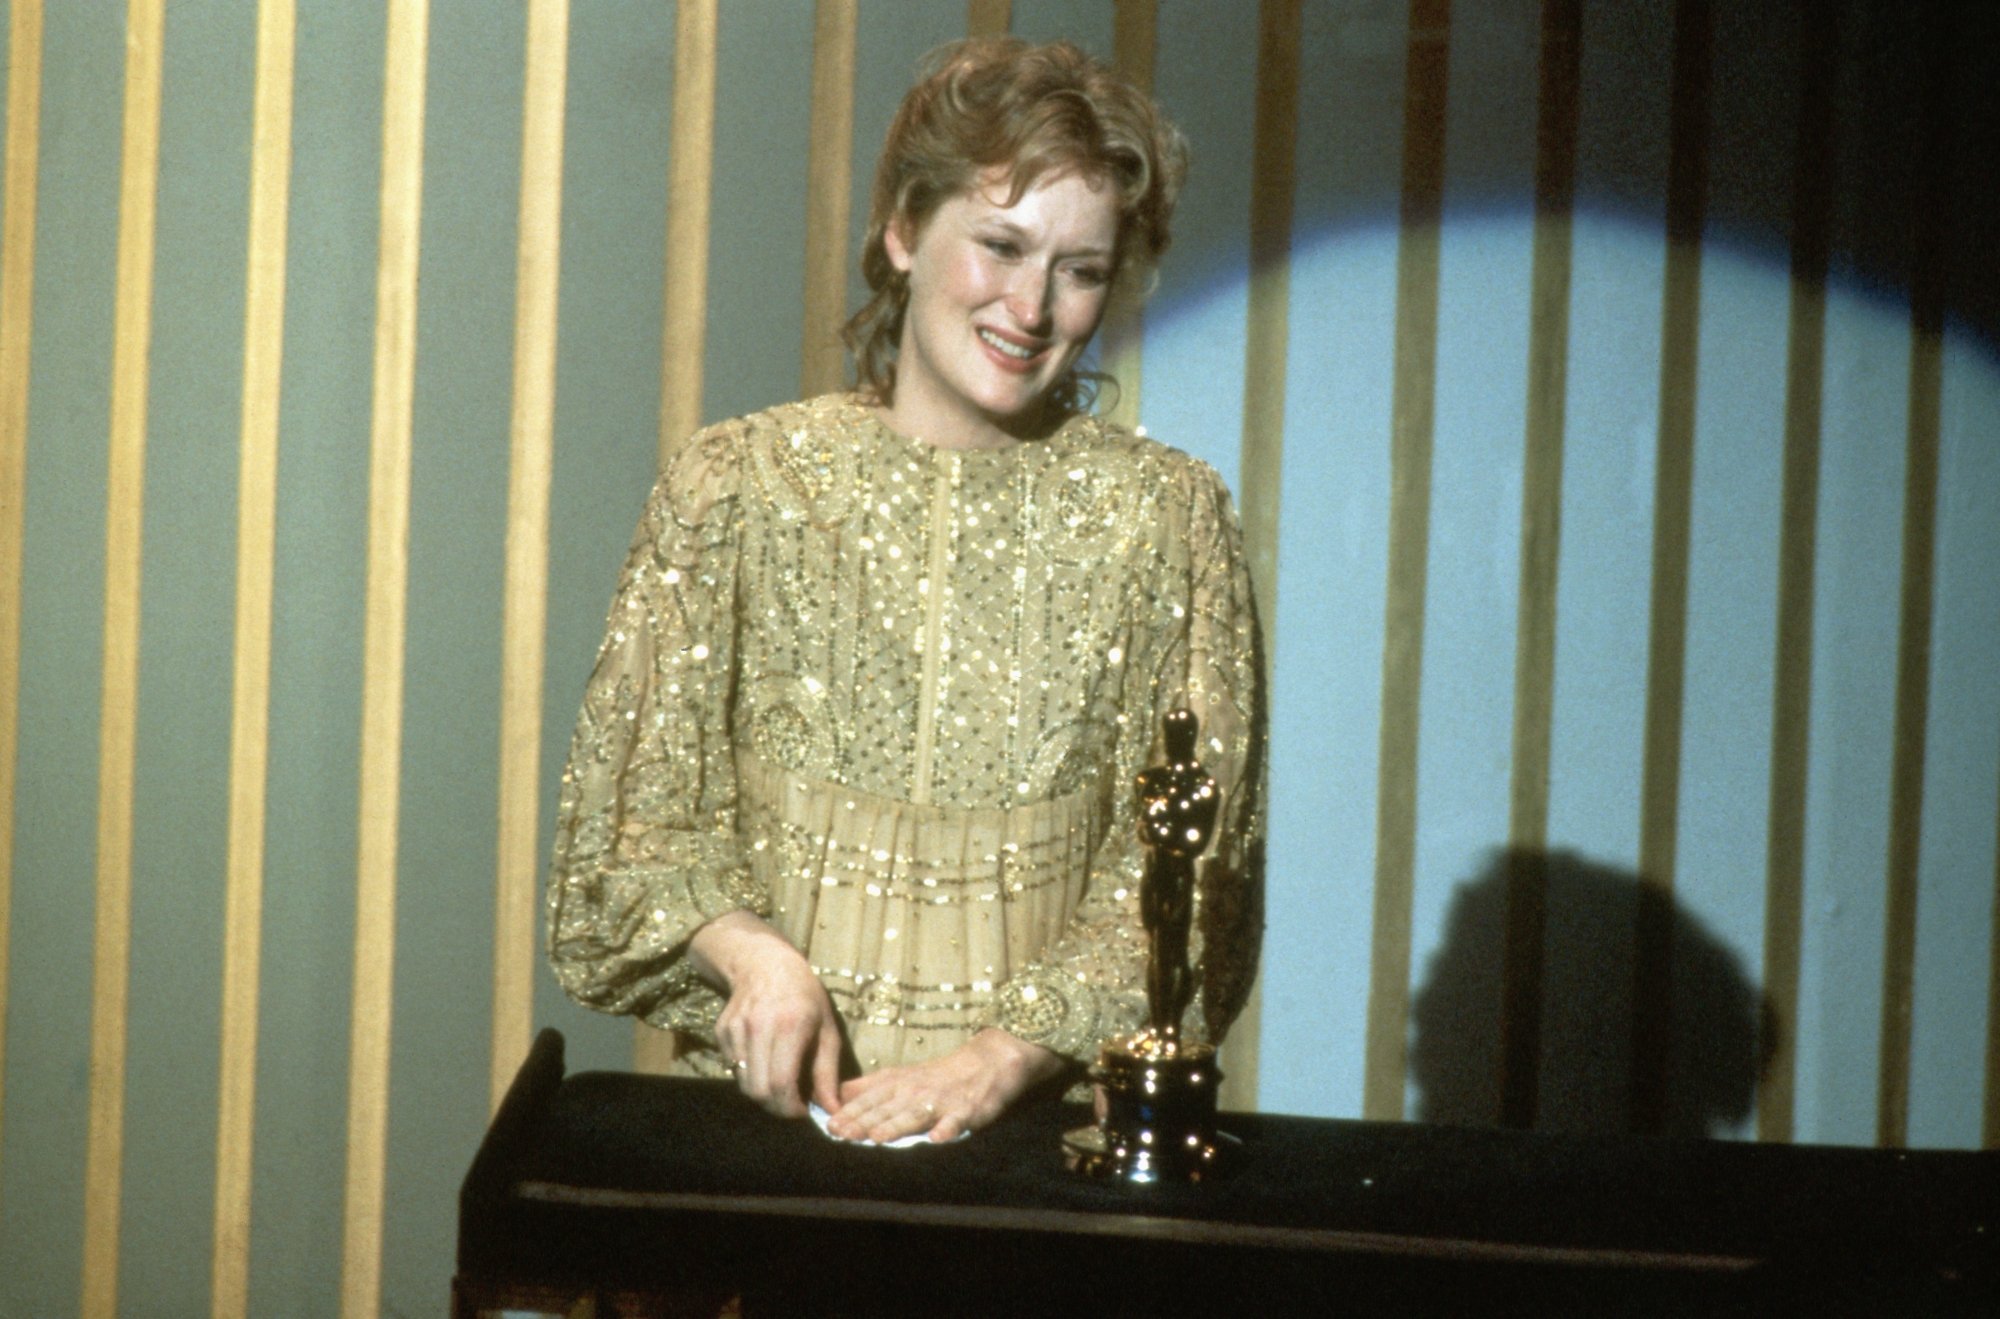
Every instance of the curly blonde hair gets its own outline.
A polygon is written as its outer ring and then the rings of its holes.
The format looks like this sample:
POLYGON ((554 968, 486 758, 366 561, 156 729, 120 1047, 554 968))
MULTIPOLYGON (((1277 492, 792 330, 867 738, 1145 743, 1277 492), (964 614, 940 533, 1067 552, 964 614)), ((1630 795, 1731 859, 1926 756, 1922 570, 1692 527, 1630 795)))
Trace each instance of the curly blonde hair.
MULTIPOLYGON (((857 388, 883 404, 893 399, 897 354, 909 297, 907 278, 890 260, 885 241, 892 224, 912 241, 942 202, 968 191, 990 170, 1007 170, 1010 206, 1045 175, 1073 172, 1114 185, 1120 203, 1115 277, 1128 286, 1149 274, 1170 243, 1170 219, 1188 166, 1186 140, 1153 101, 1124 78, 1071 43, 1030 44, 1014 37, 968 39, 940 47, 925 58, 888 131, 875 176, 861 266, 872 296, 841 330, 854 360, 857 388)), ((1088 405, 1093 390, 1074 370, 1049 397, 1048 404, 1066 413, 1088 405)))

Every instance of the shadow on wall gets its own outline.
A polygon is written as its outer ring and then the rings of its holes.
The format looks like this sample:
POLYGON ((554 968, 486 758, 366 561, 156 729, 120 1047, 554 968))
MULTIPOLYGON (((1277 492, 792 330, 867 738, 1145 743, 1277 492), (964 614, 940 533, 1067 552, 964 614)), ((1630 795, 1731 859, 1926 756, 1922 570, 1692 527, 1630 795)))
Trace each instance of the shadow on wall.
MULTIPOLYGON (((1802 100, 1816 84, 1832 98, 1824 187, 1829 275, 1895 304, 1907 300, 1919 263, 1924 218, 1938 217, 1940 313, 1978 334, 1990 352, 2000 352, 2000 266, 1982 257, 2000 243, 2000 190, 1985 186, 1977 171, 2000 144, 2000 100, 1987 92, 2000 62, 2000 8, 1985 0, 1833 0, 1802 6, 1791 0, 1733 0, 1709 6, 1710 79, 1703 105, 1703 221, 1709 240, 1787 267, 1798 221, 1796 177, 1802 100), (1946 203, 1926 198, 1926 169, 1942 171, 1946 203)), ((1583 6, 1583 105, 1575 165, 1575 209, 1665 229, 1676 7, 1667 0, 1583 6)), ((1293 226, 1300 235, 1396 224, 1398 169, 1373 167, 1360 182, 1351 166, 1397 139, 1406 36, 1391 6, 1357 6, 1308 29, 1307 61, 1334 60, 1352 85, 1381 89, 1373 107, 1305 101, 1300 128, 1301 172, 1293 226), (1340 168, 1314 168, 1315 151, 1343 162, 1340 168)), ((1541 16, 1535 0, 1490 0, 1452 10, 1448 212, 1526 214, 1534 198, 1533 117, 1541 16)), ((1214 265, 1236 250, 1237 228, 1194 223, 1175 261, 1190 289, 1233 276, 1214 265)), ((1198 153, 1193 191, 1210 186, 1198 153)))
POLYGON ((1569 853, 1498 852, 1484 872, 1457 890, 1444 935, 1413 1005, 1410 1074, 1421 1094, 1416 1113, 1422 1121, 1574 1132, 1650 1131, 1683 1136, 1716 1135, 1746 1120, 1774 1038, 1770 1008, 1733 953, 1665 895, 1632 874, 1569 853), (1664 1020, 1648 1024, 1646 997, 1635 994, 1642 949, 1649 943, 1671 949, 1672 983, 1664 1020), (1650 1067, 1644 1057, 1650 1029, 1658 1062, 1650 1067))

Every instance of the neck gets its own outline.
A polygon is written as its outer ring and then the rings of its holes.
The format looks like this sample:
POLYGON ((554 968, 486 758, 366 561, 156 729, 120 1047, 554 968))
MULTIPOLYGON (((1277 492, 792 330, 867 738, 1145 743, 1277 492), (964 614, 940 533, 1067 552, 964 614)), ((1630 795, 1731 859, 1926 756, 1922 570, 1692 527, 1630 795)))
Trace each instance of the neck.
POLYGON ((1054 409, 1044 406, 1022 417, 1000 420, 959 409, 928 406, 926 400, 911 390, 895 390, 888 401, 875 404, 872 409, 879 420, 891 430, 944 450, 989 450, 1009 447, 1021 441, 1043 438, 1057 429, 1066 418, 1054 409))
POLYGON ((899 396, 874 409, 879 420, 890 429, 939 449, 972 451, 1005 448, 1018 442, 1018 437, 1002 427, 983 418, 960 417, 914 406, 908 398, 899 396))

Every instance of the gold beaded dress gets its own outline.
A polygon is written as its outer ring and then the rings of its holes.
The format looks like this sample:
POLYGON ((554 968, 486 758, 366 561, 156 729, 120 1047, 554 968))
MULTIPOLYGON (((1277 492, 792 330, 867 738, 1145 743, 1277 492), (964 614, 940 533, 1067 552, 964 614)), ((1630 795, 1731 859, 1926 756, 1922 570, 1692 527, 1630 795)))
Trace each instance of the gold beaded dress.
POLYGON ((1201 719, 1200 757, 1223 791, 1223 814, 1200 872, 1192 953, 1199 992, 1187 1025, 1191 1037, 1217 1039, 1249 993, 1262 928, 1263 739, 1257 630, 1237 521, 1222 480, 1202 462, 1095 417, 1077 416, 1048 438, 982 451, 943 450, 886 429, 857 396, 829 395, 716 425, 693 436, 664 467, 628 556, 562 780, 548 898, 548 954, 565 989, 584 1005, 683 1033, 685 1070, 722 1075, 712 1030, 723 999, 692 971, 685 945, 703 923, 738 907, 760 913, 802 950, 826 987, 863 1071, 939 1056, 991 1025, 1079 1060, 1145 1021, 1145 939, 1137 901, 1144 858, 1134 826, 1134 775, 1159 757, 1161 715, 1184 705, 1201 719))

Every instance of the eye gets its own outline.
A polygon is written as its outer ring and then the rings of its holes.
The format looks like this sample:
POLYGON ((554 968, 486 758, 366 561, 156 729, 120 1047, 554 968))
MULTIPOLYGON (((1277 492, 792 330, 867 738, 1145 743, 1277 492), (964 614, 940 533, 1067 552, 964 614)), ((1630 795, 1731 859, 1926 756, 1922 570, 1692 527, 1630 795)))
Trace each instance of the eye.
POLYGON ((1020 256, 1020 248, 1013 240, 999 237, 991 237, 982 240, 983 245, 991 252, 1002 259, 1011 260, 1020 256))
POLYGON ((1071 281, 1084 288, 1098 288, 1103 286, 1109 281, 1109 272, 1103 267, 1092 264, 1086 264, 1066 267, 1066 271, 1071 281))

